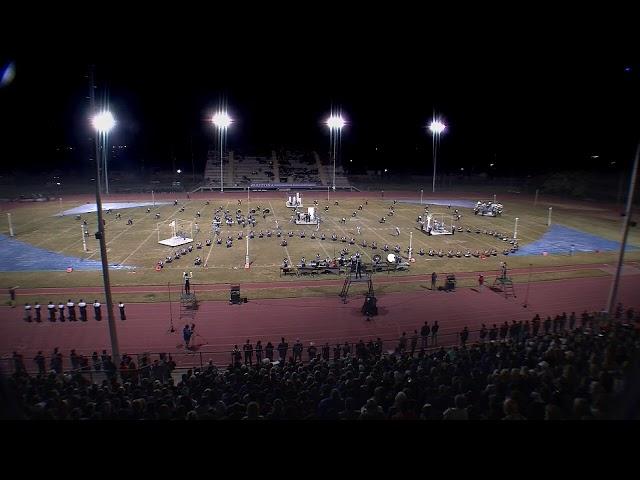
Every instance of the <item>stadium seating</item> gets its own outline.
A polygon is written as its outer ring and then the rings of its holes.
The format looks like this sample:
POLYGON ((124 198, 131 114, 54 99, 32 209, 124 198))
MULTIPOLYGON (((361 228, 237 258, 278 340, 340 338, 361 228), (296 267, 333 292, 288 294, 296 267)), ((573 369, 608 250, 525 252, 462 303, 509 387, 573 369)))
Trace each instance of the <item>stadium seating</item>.
MULTIPOLYGON (((102 364, 110 370, 107 381, 92 383, 78 371, 67 375, 45 374, 32 377, 16 364, 19 370, 8 378, 8 391, 19 404, 12 417, 30 419, 109 420, 284 419, 322 419, 365 420, 369 419, 474 420, 574 420, 626 418, 638 412, 627 407, 633 371, 637 367, 640 335, 637 326, 639 317, 615 318, 585 313, 573 330, 566 329, 473 344, 469 346, 423 350, 413 353, 399 349, 386 354, 383 345, 373 342, 331 346, 330 356, 319 344, 316 351, 304 352, 305 362, 291 358, 293 344, 289 345, 284 362, 264 362, 258 365, 246 364, 237 349, 236 361, 224 370, 211 365, 186 371, 177 380, 172 377, 175 364, 169 355, 153 361, 143 355, 138 366, 126 354, 120 367, 120 380, 115 377, 115 366, 108 360, 102 364)), ((273 356, 279 357, 277 346, 273 356)))
MULTIPOLYGON (((225 188, 244 188, 253 183, 267 184, 272 183, 305 184, 314 184, 321 188, 332 184, 333 164, 328 161, 321 161, 317 153, 309 153, 292 151, 272 152, 270 156, 257 156, 245 155, 238 152, 230 151, 223 158, 223 179, 225 188)), ((208 152, 207 162, 204 174, 204 188, 211 189, 220 189, 220 159, 219 152, 213 150, 208 152)), ((341 166, 336 166, 336 188, 350 188, 349 182, 341 166)))

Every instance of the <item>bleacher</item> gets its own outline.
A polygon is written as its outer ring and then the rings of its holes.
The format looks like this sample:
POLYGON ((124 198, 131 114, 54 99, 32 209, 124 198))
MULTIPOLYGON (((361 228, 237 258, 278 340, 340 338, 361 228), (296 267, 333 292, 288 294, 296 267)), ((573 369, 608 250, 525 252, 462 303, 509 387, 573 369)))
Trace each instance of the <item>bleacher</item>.
MULTIPOLYGON (((223 180, 225 189, 246 188, 252 184, 269 185, 276 185, 279 189, 288 185, 308 185, 310 189, 316 186, 320 189, 332 184, 333 172, 333 164, 326 160, 322 162, 316 152, 287 151, 277 152, 273 151, 270 156, 262 155, 248 155, 235 151, 229 151, 223 158, 223 180)), ((208 154, 204 175, 204 183, 201 189, 206 190, 215 190, 220 189, 220 157, 218 151, 210 150, 208 154)), ((351 186, 341 166, 336 166, 336 187, 342 189, 350 189, 351 186)))

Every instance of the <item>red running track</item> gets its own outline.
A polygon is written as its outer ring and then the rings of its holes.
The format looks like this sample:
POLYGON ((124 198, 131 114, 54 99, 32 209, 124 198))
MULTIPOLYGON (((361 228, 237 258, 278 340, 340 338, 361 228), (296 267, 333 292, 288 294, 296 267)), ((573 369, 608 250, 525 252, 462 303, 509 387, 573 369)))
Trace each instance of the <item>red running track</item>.
MULTIPOLYGON (((316 345, 380 337, 387 341, 384 348, 394 348, 397 337, 404 331, 409 335, 427 320, 431 323, 435 320, 440 322, 441 345, 456 342, 453 333, 459 332, 466 324, 473 332, 484 322, 488 326, 506 321, 531 319, 535 313, 546 316, 564 312, 600 311, 605 304, 611 281, 610 277, 541 282, 531 284, 527 308, 523 308, 526 291, 525 286, 516 286, 517 298, 507 298, 486 288, 480 292, 473 288, 461 289, 451 293, 429 291, 385 294, 378 297, 379 315, 369 322, 359 313, 364 299, 361 295, 351 297, 349 303, 343 305, 339 297, 281 299, 250 300, 243 305, 229 305, 225 302, 201 302, 195 321, 199 335, 195 337, 196 349, 192 352, 185 352, 181 332, 185 322, 178 321, 179 305, 173 302, 173 315, 176 333, 169 333, 169 303, 133 304, 127 305, 127 321, 117 320, 120 348, 122 353, 170 352, 179 365, 192 365, 211 359, 220 366, 229 362, 228 351, 236 344, 241 345, 248 337, 254 344, 259 339, 265 344, 270 340, 275 346, 283 335, 291 346, 298 337, 307 346, 312 340, 316 345)), ((82 322, 49 323, 46 319, 40 324, 23 322, 23 309, 2 307, 0 311, 0 353, 4 357, 16 349, 24 354, 29 368, 35 351, 42 350, 47 356, 57 345, 67 358, 71 347, 84 354, 109 348, 107 320, 82 322)), ((640 274, 624 277, 619 290, 619 300, 626 306, 640 309, 640 274)))

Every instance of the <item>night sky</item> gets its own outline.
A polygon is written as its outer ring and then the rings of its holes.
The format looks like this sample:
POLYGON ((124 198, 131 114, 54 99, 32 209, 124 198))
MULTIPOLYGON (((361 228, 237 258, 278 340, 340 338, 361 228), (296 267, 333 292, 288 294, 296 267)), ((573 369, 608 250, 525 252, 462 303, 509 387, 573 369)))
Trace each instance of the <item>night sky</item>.
POLYGON ((489 163, 496 162, 495 175, 528 175, 560 169, 622 168, 630 162, 639 135, 640 65, 634 58, 594 51, 536 45, 510 49, 490 43, 479 45, 467 38, 463 46, 450 46, 438 55, 415 43, 369 41, 355 36, 329 49, 322 41, 307 45, 295 41, 261 42, 259 34, 245 33, 250 45, 238 39, 222 53, 184 41, 167 49, 168 42, 153 46, 142 40, 132 46, 118 43, 108 50, 50 49, 20 45, 0 56, 2 65, 14 60, 17 74, 11 83, 0 90, 0 138, 5 168, 40 170, 69 169, 88 164, 87 79, 88 65, 95 64, 99 96, 106 90, 118 125, 112 135, 112 145, 127 145, 127 152, 115 160, 115 169, 181 168, 190 173, 192 143, 197 170, 202 168, 206 150, 215 143, 215 133, 207 119, 224 98, 235 121, 228 134, 228 148, 249 154, 269 154, 272 148, 328 151, 328 131, 322 122, 332 107, 341 107, 349 123, 343 134, 342 160, 346 166, 351 158, 356 170, 388 168, 395 172, 429 173, 431 168, 431 137, 424 127, 435 110, 449 126, 441 141, 439 167, 444 171, 487 172, 489 163), (55 148, 73 146, 75 150, 62 154, 55 148))

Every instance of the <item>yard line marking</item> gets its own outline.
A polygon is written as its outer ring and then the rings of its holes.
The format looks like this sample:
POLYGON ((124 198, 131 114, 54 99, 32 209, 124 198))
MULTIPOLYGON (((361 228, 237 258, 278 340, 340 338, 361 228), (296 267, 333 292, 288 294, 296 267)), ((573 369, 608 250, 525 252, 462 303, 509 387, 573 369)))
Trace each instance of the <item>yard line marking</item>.
POLYGON ((144 241, 139 244, 137 248, 132 251, 125 259, 118 263, 121 265, 124 265, 128 259, 136 253, 156 232, 152 230, 150 234, 148 235, 144 241))

